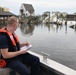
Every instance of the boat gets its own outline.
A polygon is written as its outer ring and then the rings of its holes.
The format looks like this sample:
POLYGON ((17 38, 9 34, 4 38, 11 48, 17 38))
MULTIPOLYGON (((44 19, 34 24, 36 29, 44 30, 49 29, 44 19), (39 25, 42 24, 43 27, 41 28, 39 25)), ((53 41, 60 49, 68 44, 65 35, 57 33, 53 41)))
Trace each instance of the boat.
MULTIPOLYGON (((41 53, 44 55, 41 55, 31 51, 27 51, 30 53, 34 55, 39 57, 40 59, 40 75, 76 75, 76 71, 66 66, 59 63, 48 58, 48 54, 47 54, 43 52, 41 53)), ((11 69, 7 68, 0 68, 0 75, 20 75, 20 74, 11 69)))

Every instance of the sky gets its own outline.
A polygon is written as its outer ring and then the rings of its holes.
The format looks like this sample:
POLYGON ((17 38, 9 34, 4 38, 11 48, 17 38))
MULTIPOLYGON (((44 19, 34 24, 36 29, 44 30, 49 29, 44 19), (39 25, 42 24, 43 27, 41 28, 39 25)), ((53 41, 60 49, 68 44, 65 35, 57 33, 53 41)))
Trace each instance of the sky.
POLYGON ((13 14, 19 15, 19 13, 20 7, 22 3, 28 4, 32 4, 33 8, 34 8, 35 12, 36 15, 40 15, 44 12, 48 11, 52 12, 53 11, 66 12, 69 14, 74 14, 72 13, 76 12, 76 0, 0 0, 0 7, 5 7, 9 8, 10 12, 15 13, 13 14))

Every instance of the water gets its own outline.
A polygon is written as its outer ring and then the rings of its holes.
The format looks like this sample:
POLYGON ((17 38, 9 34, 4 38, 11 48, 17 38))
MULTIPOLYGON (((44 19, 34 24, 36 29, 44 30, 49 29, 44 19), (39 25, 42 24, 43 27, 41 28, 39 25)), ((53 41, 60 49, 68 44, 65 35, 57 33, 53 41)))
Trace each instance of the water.
POLYGON ((33 46, 30 50, 35 52, 39 54, 43 54, 40 52, 44 52, 50 54, 49 58, 56 61, 69 67, 75 70, 76 70, 76 28, 69 27, 71 26, 69 25, 63 25, 47 24, 48 25, 44 24, 35 25, 31 25, 21 24, 23 25, 19 25, 18 30, 17 28, 16 32, 18 35, 21 43, 22 42, 26 42, 27 40, 31 42, 32 46, 33 46))

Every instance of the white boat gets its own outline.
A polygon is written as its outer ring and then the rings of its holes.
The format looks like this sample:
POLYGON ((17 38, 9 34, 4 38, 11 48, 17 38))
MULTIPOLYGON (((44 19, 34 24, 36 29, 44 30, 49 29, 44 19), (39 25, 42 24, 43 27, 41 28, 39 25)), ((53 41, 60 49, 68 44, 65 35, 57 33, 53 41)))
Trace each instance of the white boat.
MULTIPOLYGON (((41 69, 40 74, 41 75, 76 75, 76 71, 59 63, 48 58, 48 54, 47 54, 43 52, 43 55, 40 55, 31 51, 28 52, 34 55, 39 57, 40 59, 40 64, 41 62, 40 67, 41 69)), ((20 75, 20 74, 8 68, 2 68, 4 69, 0 69, 0 75, 20 75)))

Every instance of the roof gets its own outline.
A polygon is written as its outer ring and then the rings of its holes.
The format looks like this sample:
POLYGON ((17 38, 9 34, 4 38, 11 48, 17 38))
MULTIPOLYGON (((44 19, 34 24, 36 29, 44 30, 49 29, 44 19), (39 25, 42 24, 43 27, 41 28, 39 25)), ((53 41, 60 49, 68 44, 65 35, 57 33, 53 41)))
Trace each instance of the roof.
POLYGON ((67 15, 67 20, 72 21, 76 21, 76 15, 72 14, 68 14, 70 15, 67 15))
POLYGON ((28 9, 29 13, 33 13, 34 11, 34 9, 32 5, 30 4, 23 4, 27 11, 28 9))
POLYGON ((0 17, 5 17, 12 16, 16 16, 16 15, 10 12, 2 11, 0 11, 0 17))

